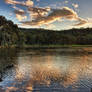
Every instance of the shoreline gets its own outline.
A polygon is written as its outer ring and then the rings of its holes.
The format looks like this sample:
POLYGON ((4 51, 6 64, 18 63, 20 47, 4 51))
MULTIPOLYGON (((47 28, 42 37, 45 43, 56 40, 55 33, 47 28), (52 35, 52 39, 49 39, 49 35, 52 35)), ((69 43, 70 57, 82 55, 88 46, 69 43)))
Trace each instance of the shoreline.
MULTIPOLYGON (((55 49, 66 48, 81 48, 90 47, 91 49, 92 45, 26 45, 21 48, 23 48, 36 49, 36 48, 49 49, 54 49, 57 48, 55 49)), ((17 48, 18 48, 18 47, 17 46, 17 48)))
POLYGON ((25 48, 34 49, 38 48, 47 49, 53 49, 57 48, 55 49, 66 48, 86 48, 84 47, 91 48, 92 46, 92 45, 27 45, 21 46, 17 46, 13 45, 15 46, 8 46, 10 47, 4 46, 0 46, 0 49, 5 48, 19 48, 19 49, 23 48, 27 49, 25 48))

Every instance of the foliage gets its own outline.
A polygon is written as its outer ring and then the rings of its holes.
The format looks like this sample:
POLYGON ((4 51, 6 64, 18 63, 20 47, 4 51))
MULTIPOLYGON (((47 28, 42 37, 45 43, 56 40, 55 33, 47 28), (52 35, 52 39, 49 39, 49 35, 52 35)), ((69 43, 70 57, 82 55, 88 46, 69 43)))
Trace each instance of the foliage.
POLYGON ((84 28, 86 29, 82 28, 80 29, 76 29, 64 30, 60 31, 54 30, 56 31, 51 30, 39 29, 24 29, 20 28, 21 31, 25 34, 25 38, 26 38, 25 44, 30 45, 36 45, 34 44, 41 45, 71 45, 75 44, 80 45, 92 45, 92 28, 84 28))
POLYGON ((45 45, 43 46, 48 45, 59 45, 57 46, 62 45, 76 45, 74 44, 79 45, 92 45, 92 28, 85 28, 77 29, 63 30, 59 31, 55 30, 53 32, 53 30, 37 29, 30 29, 18 28, 18 26, 11 21, 6 19, 5 17, 1 16, 0 17, 0 46, 5 46, 3 47, 8 46, 6 47, 12 46, 16 46, 20 47, 24 45, 38 45, 40 46, 45 45))
POLYGON ((22 38, 21 39, 22 35, 21 37, 21 32, 19 31, 18 26, 11 21, 6 19, 5 17, 1 16, 0 17, 0 46, 4 47, 15 46, 13 45, 19 46, 22 38))

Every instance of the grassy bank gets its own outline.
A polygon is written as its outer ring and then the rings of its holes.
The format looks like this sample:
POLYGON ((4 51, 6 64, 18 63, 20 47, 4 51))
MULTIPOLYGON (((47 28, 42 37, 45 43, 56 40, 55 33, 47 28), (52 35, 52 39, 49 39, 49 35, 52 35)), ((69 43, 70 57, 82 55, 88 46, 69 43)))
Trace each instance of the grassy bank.
POLYGON ((26 45, 22 47, 25 48, 64 48, 62 47, 66 48, 77 47, 92 47, 92 45, 26 45))
POLYGON ((45 48, 43 49, 48 48, 66 48, 77 47, 75 48, 82 47, 92 47, 92 45, 76 45, 78 44, 72 45, 39 45, 35 44, 37 45, 28 45, 18 46, 14 45, 7 47, 9 46, 0 46, 0 48, 21 48, 19 49, 24 48, 45 48))

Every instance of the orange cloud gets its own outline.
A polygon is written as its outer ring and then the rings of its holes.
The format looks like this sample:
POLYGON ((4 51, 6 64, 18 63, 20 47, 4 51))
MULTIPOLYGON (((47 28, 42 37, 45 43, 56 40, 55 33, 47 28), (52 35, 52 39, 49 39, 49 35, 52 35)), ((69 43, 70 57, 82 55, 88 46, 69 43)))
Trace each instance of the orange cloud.
POLYGON ((28 6, 29 7, 33 6, 34 3, 32 2, 34 1, 28 0, 25 2, 21 2, 14 0, 6 0, 4 1, 8 4, 17 5, 28 6))
POLYGON ((21 21, 27 18, 27 16, 23 16, 19 14, 16 14, 16 18, 20 21, 21 21))
POLYGON ((45 16, 47 13, 48 15, 49 10, 50 12, 50 7, 45 8, 33 7, 29 7, 28 9, 29 13, 32 18, 36 18, 40 17, 38 18, 45 16))
POLYGON ((24 2, 19 2, 15 0, 6 0, 4 1, 8 4, 17 5, 15 4, 24 5, 24 2))
POLYGON ((31 11, 35 13, 37 13, 36 18, 35 19, 31 21, 27 21, 23 22, 22 23, 26 25, 33 25, 37 26, 45 24, 52 23, 55 21, 60 19, 63 18, 70 20, 74 20, 72 19, 77 20, 81 23, 76 25, 76 26, 79 25, 85 24, 84 23, 83 19, 79 18, 76 12, 71 9, 67 7, 65 7, 61 9, 50 9, 51 14, 50 12, 49 14, 49 11, 45 10, 47 9, 39 8, 41 9, 37 8, 29 8, 29 11, 31 11), (45 12, 47 13, 47 15, 41 16, 42 15, 39 16, 40 13, 42 13, 45 12))
MULTIPOLYGON (((51 23, 52 23, 63 18, 65 19, 72 20, 76 20, 80 23, 73 25, 76 26, 81 26, 87 23, 88 23, 88 21, 79 17, 77 13, 73 10, 67 7, 64 7, 60 9, 52 9, 49 7, 45 8, 37 7, 33 7, 34 3, 32 2, 34 1, 28 0, 24 2, 25 1, 20 2, 15 0, 6 0, 4 1, 8 4, 12 4, 14 9, 15 9, 14 12, 16 16, 16 18, 20 21, 22 21, 21 24, 22 22, 22 25, 37 26, 41 26, 45 24, 45 25, 51 23), (25 10, 18 9, 15 5, 19 5, 26 6, 27 8, 27 10, 23 11, 25 10), (27 15, 28 13, 30 17, 28 21, 24 21, 21 20, 27 19, 26 13, 27 15)), ((72 4, 76 9, 78 6, 78 4, 72 4)))
POLYGON ((14 12, 16 16, 16 18, 20 21, 21 21, 25 19, 27 19, 26 12, 24 10, 20 9, 15 6, 13 8, 15 9, 14 12))
POLYGON ((29 6, 33 6, 34 3, 32 2, 34 1, 28 0, 25 2, 25 5, 31 7, 29 6))
POLYGON ((81 26, 88 23, 88 21, 84 19, 80 18, 78 18, 78 22, 80 23, 73 25, 76 26, 81 26))
POLYGON ((16 14, 23 15, 26 13, 22 10, 14 10, 15 15, 16 14))
POLYGON ((71 5, 75 8, 78 8, 80 6, 77 4, 72 3, 74 4, 71 5))
POLYGON ((87 18, 87 21, 92 24, 92 18, 87 18))

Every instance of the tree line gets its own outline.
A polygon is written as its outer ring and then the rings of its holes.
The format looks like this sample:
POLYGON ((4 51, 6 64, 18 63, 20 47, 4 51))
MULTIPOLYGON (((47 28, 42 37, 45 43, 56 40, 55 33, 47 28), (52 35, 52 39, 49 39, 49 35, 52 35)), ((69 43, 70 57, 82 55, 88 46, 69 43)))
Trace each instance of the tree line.
POLYGON ((22 37, 23 33, 19 30, 18 26, 11 21, 12 20, 7 20, 4 16, 0 16, 0 46, 4 47, 8 47, 16 45, 17 46, 19 46, 23 43, 22 40, 23 42, 22 37))
POLYGON ((11 21, 6 19, 5 17, 1 16, 0 17, 0 46, 17 46, 32 45, 75 45, 73 44, 82 45, 92 45, 92 28, 82 28, 78 29, 62 30, 60 31, 56 30, 52 31, 54 30, 37 29, 32 29, 18 28, 18 26, 11 21))
POLYGON ((54 30, 56 31, 51 30, 39 29, 21 29, 23 28, 19 29, 25 34, 25 40, 26 38, 25 43, 26 44, 30 44, 28 45, 32 44, 30 45, 34 44, 43 45, 71 45, 75 44, 80 45, 92 45, 92 28, 86 28, 76 29, 64 30, 60 31, 54 30))

